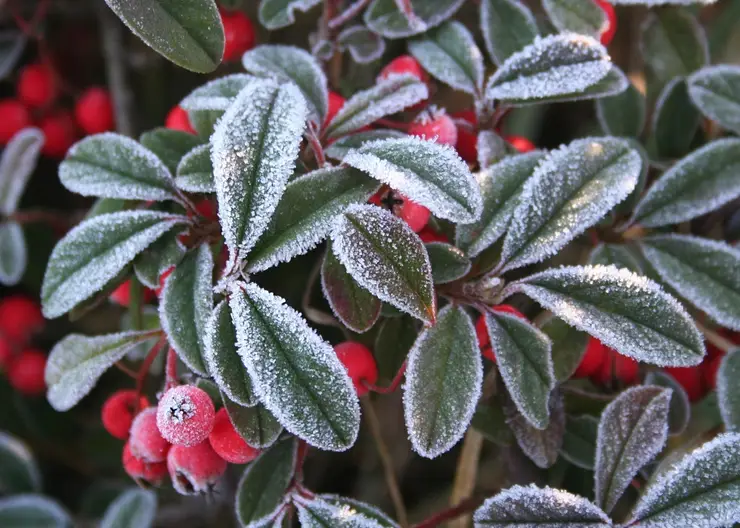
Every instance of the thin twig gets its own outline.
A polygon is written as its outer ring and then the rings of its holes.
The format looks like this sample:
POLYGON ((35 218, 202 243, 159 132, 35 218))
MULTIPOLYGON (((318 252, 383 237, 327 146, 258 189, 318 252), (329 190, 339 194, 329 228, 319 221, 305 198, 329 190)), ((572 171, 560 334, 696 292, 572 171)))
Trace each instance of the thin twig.
POLYGON ((308 130, 306 133, 306 137, 310 145, 319 168, 323 168, 326 164, 326 159, 323 148, 316 129, 314 123, 309 122, 308 130))
POLYGON ((696 326, 702 333, 707 341, 724 352, 727 352, 739 346, 734 343, 718 333, 708 328, 703 324, 697 321, 695 321, 696 326))
POLYGON ((114 362, 114 366, 120 370, 122 372, 133 379, 137 379, 137 372, 136 372, 129 368, 121 362, 119 361, 115 363, 114 362))
POLYGON ((363 384, 369 391, 383 394, 387 394, 395 392, 403 379, 407 365, 405 360, 388 387, 383 387, 368 383, 363 380, 363 384))
POLYGON ((483 501, 477 497, 469 497, 456 506, 445 510, 434 515, 424 521, 413 526, 413 528, 434 528, 442 523, 458 517, 466 513, 474 511, 483 501))
MULTIPOLYGON (((463 504, 465 497, 470 497, 474 491, 477 479, 479 461, 483 443, 483 436, 475 429, 471 427, 467 432, 464 440, 462 450, 458 459, 454 482, 450 500, 450 506, 456 507, 463 504)), ((469 516, 466 516, 449 523, 451 528, 465 528, 469 522, 469 516)))
POLYGON ((371 0, 357 0, 338 15, 334 16, 328 23, 328 27, 333 30, 343 25, 360 13, 371 0))

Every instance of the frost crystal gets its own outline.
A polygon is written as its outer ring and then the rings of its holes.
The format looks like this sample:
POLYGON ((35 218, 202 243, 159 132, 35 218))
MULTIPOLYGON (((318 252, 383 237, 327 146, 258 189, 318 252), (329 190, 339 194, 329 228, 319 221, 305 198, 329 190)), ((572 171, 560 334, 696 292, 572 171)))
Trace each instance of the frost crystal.
POLYGON ((381 528, 388 525, 381 524, 376 518, 366 515, 361 511, 356 510, 349 504, 332 504, 318 497, 308 500, 297 496, 294 502, 297 507, 299 520, 302 527, 311 528, 324 528, 328 526, 340 526, 344 528, 381 528))
POLYGON ((734 65, 717 65, 703 68, 690 76, 688 80, 689 94, 695 105, 707 116, 725 128, 740 134, 740 66, 734 65))
POLYGON ((45 140, 44 134, 37 128, 28 127, 22 130, 14 135, 5 147, 0 160, 0 214, 8 216, 15 212, 19 201, 25 189, 29 178, 35 169, 39 154, 45 140))
POLYGON ((166 402, 168 420, 176 424, 181 424, 195 416, 195 406, 190 398, 186 395, 178 395, 170 401, 166 402))
POLYGON ((737 383, 740 378, 740 348, 735 348, 728 353, 721 361, 716 380, 717 396, 723 420, 728 431, 736 432, 740 431, 740 392, 737 383))
POLYGON ((337 42, 341 51, 349 50, 353 60, 359 64, 366 64, 374 61, 382 57, 386 47, 384 39, 377 34, 369 30, 365 26, 359 25, 355 25, 346 28, 337 36, 337 42))
POLYGON ((273 30, 288 26, 295 22, 295 11, 307 12, 310 8, 321 3, 321 0, 262 0, 259 7, 258 16, 261 24, 270 30, 273 30))
POLYGON ((539 467, 545 469, 551 467, 557 460, 563 441, 565 430, 565 415, 562 396, 554 390, 549 396, 548 408, 549 412, 549 422, 546 428, 540 429, 534 427, 526 417, 518 411, 511 401, 507 401, 504 407, 507 425, 513 433, 522 452, 539 467))
POLYGON ((255 77, 247 74, 232 74, 211 81, 197 88, 182 100, 179 106, 188 112, 193 111, 211 110, 214 111, 225 111, 231 104, 242 89, 249 83, 257 79, 255 77))
POLYGON ((204 144, 196 147, 182 157, 177 167, 176 185, 181 189, 188 192, 199 193, 214 193, 215 189, 213 177, 213 168, 212 164, 209 144, 204 144))

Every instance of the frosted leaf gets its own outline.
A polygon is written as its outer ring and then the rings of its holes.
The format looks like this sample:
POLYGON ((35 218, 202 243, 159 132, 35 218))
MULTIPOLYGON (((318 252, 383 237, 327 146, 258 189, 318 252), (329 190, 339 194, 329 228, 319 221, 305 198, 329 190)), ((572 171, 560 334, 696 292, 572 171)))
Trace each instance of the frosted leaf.
POLYGON ((291 82, 301 91, 308 107, 308 117, 318 125, 322 124, 326 115, 328 106, 328 94, 327 81, 321 66, 311 54, 297 47, 282 45, 261 45, 245 53, 242 58, 242 64, 246 70, 259 76, 273 79, 280 84, 291 82))
POLYGON ((456 232, 456 245, 465 251, 471 257, 477 256, 501 237, 508 227, 525 183, 545 156, 544 152, 536 151, 509 157, 475 175, 481 194, 483 202, 482 216, 476 223, 459 225, 456 232))
POLYGON ((5 29, 0 36, 0 80, 5 80, 13 70, 21 56, 25 48, 27 42, 27 38, 22 31, 9 29, 5 29))
POLYGON ((370 329, 380 317, 382 302, 358 284, 339 261, 333 251, 328 246, 321 268, 321 284, 324 297, 329 304, 334 315, 341 321, 343 325, 355 332, 362 333, 370 329))
POLYGON ((676 299, 666 293, 653 281, 624 269, 618 269, 613 266, 573 266, 556 268, 532 275, 510 286, 510 292, 521 291, 571 325, 592 335, 618 352, 638 360, 661 366, 690 366, 700 364, 705 354, 703 340, 689 315, 676 299))
POLYGON ((211 157, 211 148, 209 144, 205 144, 196 147, 182 157, 176 169, 176 175, 175 182, 178 188, 188 192, 199 193, 215 193, 215 187, 211 157))
POLYGON ((5 494, 13 494, 38 491, 42 490, 42 476, 33 454, 24 441, 0 430, 0 459, 2 470, 0 474, 0 486, 5 494))
POLYGON ((335 116, 326 126, 324 134, 328 140, 351 133, 373 123, 379 119, 403 110, 428 98, 429 94, 427 85, 410 74, 399 74, 380 81, 372 87, 355 93, 351 98, 347 100, 335 116))
POLYGON ((292 25, 295 21, 295 15, 296 11, 306 12, 313 7, 321 3, 321 0, 261 0, 258 13, 259 20, 262 25, 269 30, 274 30, 292 25))
POLYGON ((494 63, 499 67, 509 57, 534 41, 535 37, 539 34, 535 18, 529 9, 520 0, 482 0, 480 6, 480 24, 486 48, 494 63))
POLYGON ((381 208, 370 205, 352 205, 336 219, 331 235, 334 253, 354 280, 376 297, 428 323, 432 323, 436 316, 436 303, 429 259, 421 241, 405 222, 381 208))
POLYGON ((166 165, 151 151, 130 138, 114 133, 105 133, 87 137, 71 147, 59 168, 60 181, 68 189, 84 196, 145 200, 169 200, 174 198, 174 180, 166 165))
POLYGON ((610 23, 604 10, 593 0, 543 0, 543 6, 550 20, 559 31, 571 31, 578 34, 587 35, 598 39, 603 32, 607 30, 610 23))
POLYGON ((151 490, 133 488, 121 493, 107 508, 100 523, 100 528, 149 528, 153 525, 156 514, 157 506, 157 495, 151 490))
POLYGON ((486 311, 484 315, 492 349, 497 361, 499 372, 512 399, 523 416, 536 428, 544 429, 548 426, 549 416, 548 404, 550 393, 555 385, 555 379, 551 354, 551 342, 548 336, 524 320, 515 315, 486 311))
POLYGON ((630 82, 624 91, 616 95, 600 98, 595 101, 596 113, 601 129, 608 135, 628 137, 638 137, 644 129, 646 114, 646 103, 645 96, 630 82))
POLYGON ((565 415, 562 396, 555 391, 552 391, 549 398, 549 422, 546 428, 540 429, 535 427, 520 413, 512 402, 507 400, 504 406, 504 410, 506 418, 506 423, 513 433, 522 452, 540 468, 545 469, 551 467, 557 460, 563 441, 565 429, 565 415))
POLYGON ((372 62, 381 58, 386 48, 384 39, 379 35, 371 31, 364 26, 360 25, 354 25, 343 29, 337 37, 337 43, 341 51, 349 51, 353 61, 359 64, 367 64, 372 62))
POLYGON ((473 95, 481 93, 483 82, 483 58, 482 54, 476 45, 473 37, 464 25, 456 21, 450 21, 424 34, 421 38, 410 40, 408 44, 409 51, 420 63, 425 70, 440 81, 456 89, 473 95))
POLYGON ((637 524, 641 527, 689 526, 693 528, 711 528, 730 525, 740 517, 740 434, 721 434, 683 458, 670 470, 648 486, 633 510, 628 524, 637 524))
POLYGON ((611 68, 611 62, 606 50, 599 42, 590 37, 571 33, 562 33, 541 38, 537 36, 533 43, 509 57, 489 80, 486 87, 486 97, 504 102, 529 100, 580 93, 604 78, 611 68))
POLYGON ((403 397, 405 422, 413 450, 425 458, 434 458, 448 451, 462 438, 469 425, 481 394, 483 370, 482 362, 474 327, 468 314, 459 306, 448 305, 439 312, 436 325, 425 329, 419 336, 409 353, 403 397))
POLYGON ((668 415, 668 434, 672 436, 682 434, 688 425, 691 415, 691 405, 686 392, 682 385, 672 376, 666 372, 661 370, 651 370, 645 377, 644 384, 663 387, 672 390, 668 415))
POLYGON ((482 208, 482 200, 476 182, 467 165, 451 147, 416 137, 380 140, 366 143, 358 149, 350 152, 344 157, 343 162, 367 173, 374 178, 387 184, 393 189, 402 193, 414 202, 425 206, 436 216, 456 222, 469 222, 477 220, 480 216, 482 208))
POLYGON ((297 454, 297 442, 293 439, 285 439, 278 442, 247 466, 239 482, 235 499, 235 505, 237 517, 242 526, 256 526, 260 520, 264 520, 276 511, 283 501, 286 490, 292 478, 297 454))
POLYGON ((406 134, 392 129, 373 129, 359 132, 341 137, 329 145, 324 152, 327 157, 341 162, 345 155, 352 150, 361 147, 363 144, 371 141, 392 138, 399 138, 406 137, 406 134))
POLYGON ((307 528, 380 528, 390 526, 398 526, 394 523, 390 524, 382 523, 374 516, 365 515, 364 510, 359 510, 352 504, 335 500, 329 502, 319 497, 308 499, 301 496, 295 496, 294 503, 298 513, 298 518, 302 527, 307 528))
POLYGON ((217 110, 198 110, 188 112, 189 119, 192 126, 200 137, 207 141, 212 135, 215 129, 216 124, 223 115, 225 111, 217 110))
POLYGON ((242 89, 249 83, 256 79, 254 76, 246 74, 231 74, 208 82, 194 90, 180 102, 179 106, 188 112, 192 111, 211 110, 225 111, 231 104, 242 89))
POLYGON ((487 169, 494 164, 502 160, 503 158, 512 153, 510 145, 496 132, 489 130, 482 130, 478 132, 476 141, 477 159, 478 165, 482 171, 487 169))
POLYGON ((590 253, 588 259, 588 263, 592 265, 602 265, 606 266, 611 265, 632 271, 638 274, 642 274, 642 267, 639 261, 626 245, 620 244, 611 244, 599 243, 590 253))
POLYGON ((375 0, 365 11, 363 17, 365 24, 373 31, 380 34, 389 39, 399 39, 422 33, 440 24, 455 14, 465 0, 412 0, 411 5, 415 16, 411 19, 399 10, 399 4, 394 0, 375 0))
POLYGON ((67 528, 72 525, 72 520, 67 512, 56 502, 42 495, 32 494, 20 494, 0 499, 0 525, 7 527, 30 526, 49 528, 67 528))
POLYGON ((667 422, 671 393, 670 389, 647 386, 637 386, 624 391, 606 407, 601 416, 598 429, 594 484, 595 502, 607 512, 612 510, 639 470, 656 456, 664 447, 668 431, 667 422))
POLYGON ((240 353, 252 380, 258 398, 286 429, 315 447, 326 450, 343 451, 351 447, 357 438, 360 422, 359 406, 354 386, 331 346, 309 327, 299 313, 286 305, 284 300, 253 284, 235 283, 231 289, 230 305, 240 353))
POLYGON ((263 81, 248 84, 219 122, 211 139, 211 152, 214 171, 214 179, 223 234, 229 247, 234 251, 238 249, 245 253, 252 247, 266 228, 283 192, 288 179, 293 172, 305 123, 306 111, 305 101, 299 90, 291 83, 278 84, 273 81, 263 81))
POLYGON ((251 272, 261 271, 306 253, 318 245, 328 236, 335 217, 346 209, 349 204, 366 202, 379 185, 360 171, 347 167, 327 167, 304 175, 288 184, 266 230, 250 253, 247 269, 251 272))
POLYGON ((633 216, 633 221, 647 227, 655 227, 687 221, 719 208, 740 196, 740 178, 736 177, 740 169, 740 138, 726 138, 710 142, 681 160, 661 175, 648 190, 636 207, 633 216))
POLYGON ((736 348, 729 352, 721 361, 717 374, 716 380, 717 396, 719 402, 719 406, 727 431, 736 432, 740 429, 740 389, 737 384, 737 380, 740 379, 740 349, 736 348))
POLYGON ((188 222, 187 218, 167 213, 150 211, 125 211, 97 216, 85 221, 70 231, 56 246, 50 256, 41 291, 42 309, 47 318, 58 317, 88 299, 112 280, 147 247, 176 226, 188 222))
POLYGON ((31 175, 35 169, 41 149, 45 141, 44 135, 40 129, 29 127, 21 130, 12 137, 3 150, 0 160, 0 215, 9 216, 15 212, 31 175))
POLYGON ((432 268, 432 276, 435 284, 442 284, 449 283, 462 278, 469 272, 472 266, 471 262, 460 249, 450 244, 436 241, 425 244, 432 268))
POLYGON ((663 5, 675 5, 686 6, 697 5, 699 6, 710 5, 716 2, 718 0, 615 0, 611 3, 614 5, 645 5, 651 7, 655 7, 663 5))
POLYGON ((28 257, 25 237, 21 225, 13 221, 0 222, 0 284, 7 286, 12 286, 17 284, 22 278, 27 266, 28 257))
POLYGON ((549 337, 552 343, 552 360, 555 377, 558 382, 563 382, 571 378, 572 375, 580 363, 586 349, 589 338, 587 334, 572 327, 557 317, 550 317, 541 327, 542 331, 549 337))
POLYGON ((596 223, 617 204, 626 198, 634 188, 638 180, 642 165, 639 153, 630 147, 627 141, 615 138, 584 138, 551 152, 537 167, 532 175, 526 182, 519 196, 503 246, 499 270, 506 271, 541 261, 555 254, 570 241, 596 223))
POLYGON ((52 407, 58 411, 65 411, 70 409, 92 390, 101 375, 140 343, 152 337, 153 331, 146 332, 125 332, 92 337, 76 334, 68 335, 52 348, 47 361, 45 373, 45 382, 48 388, 47 397, 52 407))
POLYGON ((700 113, 691 103, 685 78, 681 77, 676 77, 667 84, 656 101, 651 124, 655 153, 655 157, 674 159, 685 155, 690 149, 701 119, 700 113))
POLYGON ((474 515, 475 528, 508 528, 514 526, 522 528, 605 528, 612 525, 611 521, 603 511, 586 499, 563 490, 555 489, 549 487, 539 488, 532 484, 526 487, 517 485, 503 491, 497 495, 486 500, 474 515))
POLYGON ((190 370, 205 376, 208 372, 203 361, 204 346, 204 337, 213 306, 213 278, 214 262, 210 247, 205 243, 190 252, 167 278, 160 296, 159 313, 162 327, 168 338, 170 345, 190 370))
POLYGON ((605 97, 613 96, 621 93, 627 89, 630 82, 625 74, 616 66, 612 64, 607 73, 601 80, 590 86, 581 92, 554 95, 537 99, 510 101, 506 104, 516 107, 532 105, 540 105, 548 103, 557 103, 598 99, 605 97))
POLYGON ((740 66, 734 65, 717 65, 703 68, 691 75, 688 80, 689 86, 689 94, 693 102, 701 111, 704 115, 715 121, 724 128, 740 134, 740 66))
POLYGON ((385 305, 382 309, 384 317, 379 325, 374 342, 373 350, 379 373, 379 380, 390 382, 395 376, 401 367, 419 334, 416 321, 409 317, 389 316, 387 311, 390 305, 385 305))
POLYGON ((645 257, 664 282, 707 314, 722 326, 740 331, 740 250, 723 242, 687 235, 657 235, 640 240, 640 246, 645 257))
POLYGON ((150 246, 136 257, 134 261, 134 271, 140 282, 148 288, 157 290, 161 286, 160 279, 163 273, 180 262, 185 254, 186 249, 180 240, 180 234, 175 231, 164 236, 150 245, 150 246))
POLYGON ((576 466, 590 471, 594 470, 598 425, 598 420, 594 417, 590 415, 582 415, 577 417, 568 416, 566 419, 566 428, 560 453, 564 459, 576 466))
POLYGON ((326 503, 337 508, 350 509, 363 516, 375 522, 382 527, 394 528, 399 525, 385 513, 373 505, 348 497, 344 497, 331 494, 321 494, 316 496, 326 503))
POLYGON ((337 50, 335 45, 332 41, 318 37, 318 33, 309 33, 309 42, 312 55, 322 61, 327 61, 332 58, 337 50))
POLYGON ((175 130, 159 127, 144 133, 140 136, 139 140, 141 144, 155 154, 167 167, 171 174, 175 174, 178 165, 183 156, 196 147, 202 144, 204 140, 193 134, 179 130, 175 130))
POLYGON ((264 449, 269 447, 275 443, 283 429, 275 417, 261 404, 246 407, 232 401, 224 394, 222 394, 222 399, 230 420, 238 434, 252 447, 256 449, 264 449))

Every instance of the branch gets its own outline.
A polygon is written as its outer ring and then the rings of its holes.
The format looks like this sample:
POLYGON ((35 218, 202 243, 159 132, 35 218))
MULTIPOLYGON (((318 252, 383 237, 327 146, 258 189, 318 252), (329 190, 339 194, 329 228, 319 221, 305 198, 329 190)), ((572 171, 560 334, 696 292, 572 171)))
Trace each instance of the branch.
MULTIPOLYGON (((474 490, 476 485, 479 461, 483 443, 483 436, 478 431, 471 427, 466 434, 461 453, 458 460, 453 487, 450 499, 450 503, 452 507, 457 507, 464 504, 465 497, 470 497, 474 490)), ((450 523, 450 528, 465 528, 468 524, 469 520, 467 516, 456 520, 454 523, 450 523)))

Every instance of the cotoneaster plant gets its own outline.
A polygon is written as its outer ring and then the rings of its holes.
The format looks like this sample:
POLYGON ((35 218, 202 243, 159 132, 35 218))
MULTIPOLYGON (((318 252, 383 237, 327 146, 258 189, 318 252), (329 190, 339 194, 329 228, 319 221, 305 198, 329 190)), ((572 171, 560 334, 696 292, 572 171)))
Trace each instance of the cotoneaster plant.
MULTIPOLYGON (((134 321, 127 331, 93 336, 71 333, 53 348, 44 367, 48 402, 61 413, 80 403, 107 370, 144 345, 148 348, 130 388, 110 392, 100 420, 121 443, 121 465, 140 485, 170 487, 183 495, 215 493, 229 464, 247 464, 236 490, 233 509, 240 526, 409 526, 407 512, 373 405, 397 391, 411 451, 432 460, 462 444, 450 505, 416 525, 427 528, 468 515, 476 526, 587 526, 724 527, 740 521, 740 356, 734 342, 740 329, 740 256, 731 222, 740 192, 740 66, 710 64, 705 32, 687 1, 616 1, 648 5, 640 44, 645 69, 628 77, 606 50, 618 28, 614 7, 600 0, 543 0, 536 10, 516 0, 358 0, 261 0, 257 14, 265 31, 293 25, 297 13, 324 7, 307 49, 276 43, 255 45, 255 26, 237 8, 207 0, 105 0, 135 35, 174 63, 193 72, 211 73, 224 61, 240 61, 244 71, 213 77, 180 101, 160 127, 133 138, 108 131, 86 137, 70 148, 59 168, 60 182, 71 191, 98 200, 86 218, 63 237, 50 256, 40 296, 44 316, 82 318, 107 298, 128 307, 134 321), (317 450, 339 452, 355 447, 364 419, 379 447, 395 515, 363 502, 306 488, 303 462, 317 450), (528 138, 506 131, 507 117, 521 110, 577 101, 594 109, 591 129, 559 136, 556 149, 539 148, 528 138), (514 461, 494 489, 477 478, 484 441, 514 461), (294 283, 264 279, 299 256, 314 267, 296 297, 294 283), (377 77, 352 94, 342 86, 342 61, 374 66, 377 77), (717 421, 699 426, 691 417, 704 397, 719 405, 717 421), (145 381, 159 355, 166 356, 152 403, 143 395, 145 381), (456 92, 466 108, 444 109, 436 98, 443 90, 456 92), (154 323, 142 325, 145 305, 158 306, 154 323)), ((92 91, 78 102, 77 119, 87 133, 113 127, 107 93, 92 91)), ((112 505, 105 518, 135 514, 141 527, 151 525, 157 502, 148 491, 112 505)), ((55 97, 53 78, 41 85, 27 68, 18 98, 30 109, 49 104, 55 97)), ((12 219, 22 190, 4 180, 2 244, 22 244, 12 219)), ((30 149, 34 162, 42 141, 37 130, 27 128, 3 153, 3 168, 30 149)), ((39 391, 39 380, 20 374, 17 390, 39 391)), ((27 117, 4 102, 22 126, 27 117)))

